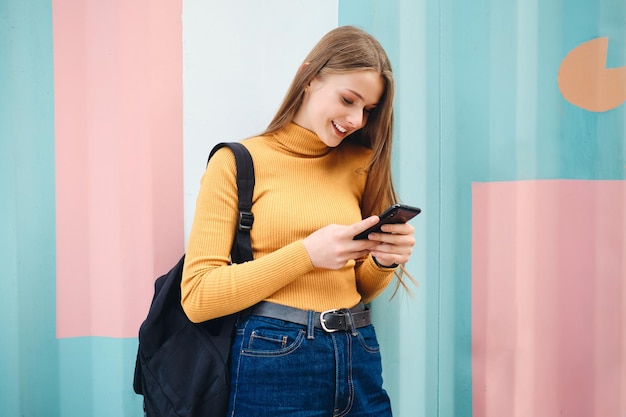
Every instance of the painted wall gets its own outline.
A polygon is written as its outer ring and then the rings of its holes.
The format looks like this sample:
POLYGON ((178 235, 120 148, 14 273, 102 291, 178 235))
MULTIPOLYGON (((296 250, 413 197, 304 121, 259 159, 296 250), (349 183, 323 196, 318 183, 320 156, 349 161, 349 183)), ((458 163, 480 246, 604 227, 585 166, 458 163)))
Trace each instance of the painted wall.
POLYGON ((626 351, 624 336, 626 272, 624 268, 625 207, 624 202, 625 156, 624 119, 626 85, 623 78, 611 87, 621 92, 622 100, 599 112, 588 110, 582 102, 570 102, 558 87, 570 53, 584 43, 599 37, 610 37, 610 47, 606 58, 600 54, 575 68, 581 72, 580 88, 592 91, 587 100, 605 100, 603 71, 589 71, 590 67, 622 68, 626 65, 625 2, 580 0, 572 2, 443 2, 441 20, 441 242, 441 347, 454 346, 454 351, 441 355, 442 371, 440 378, 442 392, 454 392, 454 402, 441 401, 441 415, 469 415, 471 409, 475 416, 525 415, 620 416, 625 413, 626 384, 623 367, 626 351), (602 322, 609 316, 612 324, 602 322))
POLYGON ((59 361, 59 347, 55 335, 55 250, 54 107, 51 4, 43 0, 27 5, 22 2, 13 1, 0 3, 0 160, 0 263, 4 269, 0 279, 0 293, 3 299, 0 306, 3 333, 0 339, 0 414, 8 416, 43 416, 51 409, 56 416, 61 399, 58 381, 61 365, 59 361))
POLYGON ((257 1, 181 1, 6 0, 0 6, 0 260, 6 271, 0 279, 0 311, 5 333, 0 339, 0 416, 141 416, 140 399, 131 389, 137 330, 150 301, 153 277, 167 269, 183 250, 201 173, 211 144, 255 134, 269 121, 302 57, 321 35, 338 24, 357 24, 377 35, 389 53, 398 79, 395 173, 401 197, 425 210, 414 222, 418 241, 408 270, 421 282, 412 299, 405 293, 388 302, 388 292, 373 304, 383 352, 385 382, 397 416, 529 416, 620 417, 626 414, 626 166, 624 102, 626 98, 626 5, 620 0, 577 0, 573 2, 422 0, 257 1))

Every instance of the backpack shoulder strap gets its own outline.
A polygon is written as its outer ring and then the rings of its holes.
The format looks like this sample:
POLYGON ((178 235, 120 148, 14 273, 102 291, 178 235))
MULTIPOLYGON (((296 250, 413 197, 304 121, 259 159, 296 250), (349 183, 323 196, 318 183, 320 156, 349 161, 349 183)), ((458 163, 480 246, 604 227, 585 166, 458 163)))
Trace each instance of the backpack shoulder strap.
POLYGON ((254 259, 250 240, 250 231, 253 225, 254 220, 254 216, 251 210, 252 206, 252 198, 255 181, 255 177, 253 161, 249 152, 245 146, 238 142, 223 142, 216 145, 211 151, 208 160, 210 160, 217 150, 224 147, 229 147, 235 156, 237 172, 237 179, 239 220, 231 254, 233 263, 240 263, 254 259))

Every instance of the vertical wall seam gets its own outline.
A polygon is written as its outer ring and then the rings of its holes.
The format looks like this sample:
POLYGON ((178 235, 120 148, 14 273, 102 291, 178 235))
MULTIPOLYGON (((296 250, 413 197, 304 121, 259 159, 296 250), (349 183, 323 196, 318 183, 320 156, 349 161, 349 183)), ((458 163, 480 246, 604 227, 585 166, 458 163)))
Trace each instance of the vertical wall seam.
POLYGON ((439 140, 438 145, 439 160, 438 175, 438 209, 439 213, 438 218, 438 257, 437 302, 436 332, 437 330, 437 355, 436 359, 437 363, 436 404, 436 416, 440 416, 441 388, 441 316, 442 300, 441 283, 442 275, 441 271, 442 259, 442 214, 443 203, 442 198, 443 158, 443 105, 442 82, 443 54, 443 5, 442 7, 443 0, 439 0, 437 9, 438 17, 438 82, 437 86, 439 99, 438 106, 439 110, 438 119, 439 140))

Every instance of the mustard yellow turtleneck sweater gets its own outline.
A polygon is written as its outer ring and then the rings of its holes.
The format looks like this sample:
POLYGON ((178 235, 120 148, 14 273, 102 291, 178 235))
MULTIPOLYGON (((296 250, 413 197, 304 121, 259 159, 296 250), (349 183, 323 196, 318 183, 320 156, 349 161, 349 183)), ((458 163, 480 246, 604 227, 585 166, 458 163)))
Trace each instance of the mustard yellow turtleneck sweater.
POLYGON ((339 270, 314 268, 301 240, 313 232, 329 224, 349 225, 362 219, 359 206, 366 180, 366 169, 371 150, 345 141, 338 148, 329 148, 313 132, 291 123, 281 130, 270 135, 250 138, 241 141, 250 151, 254 164, 256 181, 253 196, 254 224, 250 236, 255 260, 230 266, 229 257, 238 220, 235 158, 229 149, 221 149, 211 159, 203 176, 197 200, 195 215, 188 242, 181 289, 183 308, 192 321, 200 322, 242 310, 263 300, 315 311, 352 307, 360 301, 368 302, 381 293, 391 280, 394 269, 377 267, 371 256, 348 263, 339 270))

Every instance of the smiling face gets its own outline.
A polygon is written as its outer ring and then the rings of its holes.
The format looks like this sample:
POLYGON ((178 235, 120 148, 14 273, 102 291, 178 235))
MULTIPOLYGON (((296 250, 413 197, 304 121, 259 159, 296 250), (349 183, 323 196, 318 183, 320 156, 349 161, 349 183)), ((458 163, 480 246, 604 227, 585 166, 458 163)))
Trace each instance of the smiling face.
POLYGON ((306 89, 303 100, 293 119, 293 122, 317 134, 323 143, 330 147, 336 147, 349 135, 363 127, 366 123, 370 111, 374 109, 383 94, 384 88, 383 78, 378 72, 371 70, 364 70, 342 73, 331 73, 322 77, 316 76, 306 89))

